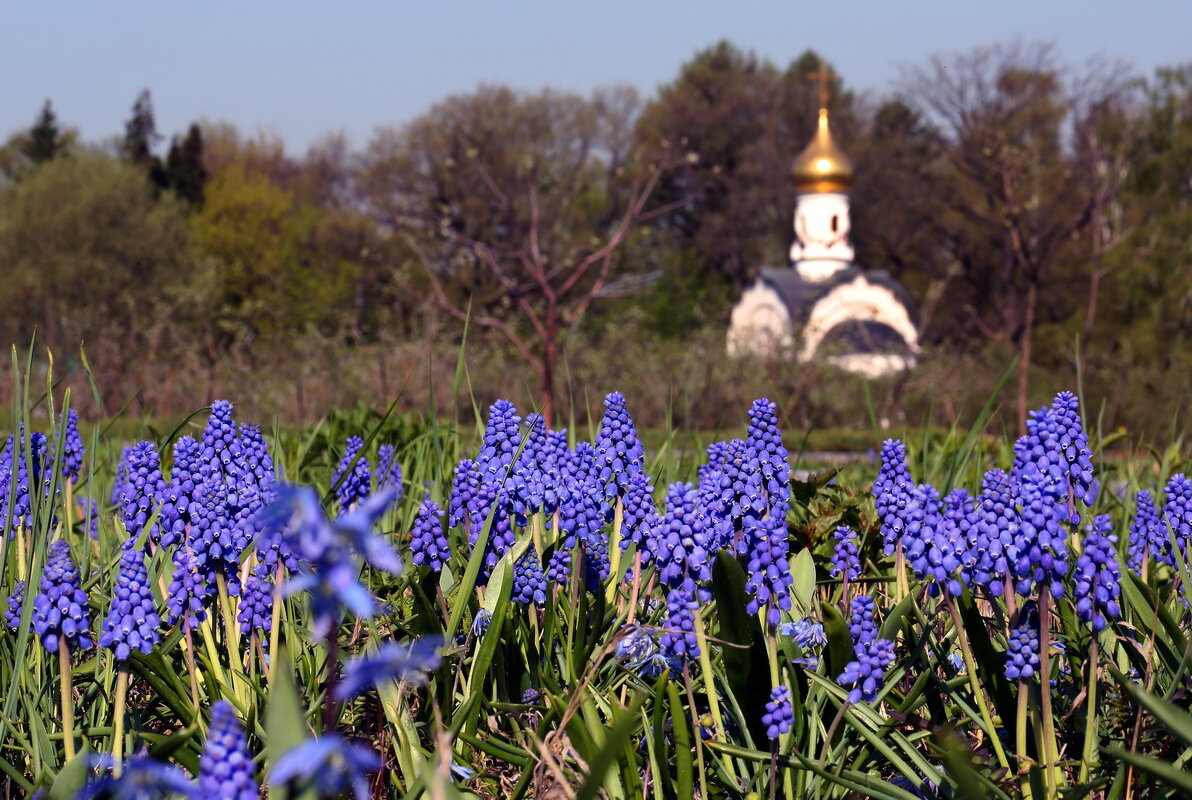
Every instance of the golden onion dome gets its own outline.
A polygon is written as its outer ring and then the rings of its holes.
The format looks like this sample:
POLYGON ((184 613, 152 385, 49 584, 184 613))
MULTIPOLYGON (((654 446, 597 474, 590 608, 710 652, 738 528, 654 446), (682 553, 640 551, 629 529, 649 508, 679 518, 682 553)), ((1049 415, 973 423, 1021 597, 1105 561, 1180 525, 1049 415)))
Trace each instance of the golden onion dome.
POLYGON ((853 164, 835 142, 830 132, 827 109, 820 108, 816 136, 796 158, 792 167, 793 177, 800 193, 845 192, 851 183, 854 173, 853 164))

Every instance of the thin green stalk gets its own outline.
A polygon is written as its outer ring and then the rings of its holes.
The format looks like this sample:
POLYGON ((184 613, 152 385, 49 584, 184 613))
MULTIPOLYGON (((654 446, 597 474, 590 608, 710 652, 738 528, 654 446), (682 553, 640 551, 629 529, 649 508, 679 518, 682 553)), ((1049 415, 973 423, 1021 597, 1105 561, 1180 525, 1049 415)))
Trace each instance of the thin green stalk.
MULTIPOLYGON (((710 711, 716 727, 716 736, 722 741, 726 740, 724 725, 710 657, 710 650, 704 628, 704 621, 702 615, 696 613, 695 618, 697 640, 700 654, 699 659, 705 689, 708 699, 710 711)), ((736 781, 738 776, 732 759, 726 759, 724 763, 728 774, 736 781)))
POLYGON ((1019 760, 1018 772, 1020 787, 1024 800, 1031 800, 1032 795, 1029 777, 1029 766, 1026 762, 1027 744, 1027 731, 1029 692, 1029 687, 1025 680, 1019 679, 1018 684, 1017 713, 1016 718, 1016 749, 1019 760))
POLYGON ((955 599, 946 594, 945 603, 951 615, 956 631, 958 640, 966 667, 967 676, 986 728, 986 732, 997 756, 1000 765, 1008 771, 1010 767, 995 726, 987 699, 978 679, 977 666, 955 599))
POLYGON ((698 768, 698 776, 700 788, 700 798, 709 798, 706 782, 706 770, 703 748, 703 738, 699 729, 699 720, 688 663, 683 664, 683 675, 689 702, 691 720, 693 724, 692 731, 695 746, 698 768))
POLYGON ((199 717, 200 705, 193 636, 189 619, 184 618, 183 622, 186 656, 193 704, 196 718, 199 717))
POLYGON ((59 636, 58 652, 60 675, 61 706, 66 762, 71 761, 75 755, 74 728, 74 715, 70 656, 66 636, 59 636))
POLYGON ((1050 613, 1051 596, 1049 588, 1045 586, 1041 589, 1039 606, 1040 624, 1039 641, 1040 645, 1041 705, 1043 732, 1042 748, 1046 781, 1049 796, 1056 796, 1062 780, 1058 763, 1058 750, 1051 699, 1050 676, 1050 613))
POLYGON ((606 601, 611 604, 619 591, 621 582, 618 578, 622 552, 621 547, 622 530, 624 514, 622 499, 618 497, 614 509, 613 527, 609 539, 609 545, 610 565, 609 572, 611 579, 606 590, 606 601))
POLYGON ((1083 752, 1080 771, 1080 783, 1086 783, 1089 777, 1090 767, 1096 745, 1097 713, 1097 689, 1099 646, 1098 637, 1095 631, 1092 636, 1089 655, 1089 673, 1086 703, 1086 721, 1083 752))
POLYGON ((114 703, 112 752, 113 756, 113 776, 120 777, 122 769, 122 758, 124 742, 124 718, 130 677, 127 661, 121 660, 118 665, 117 680, 114 703))

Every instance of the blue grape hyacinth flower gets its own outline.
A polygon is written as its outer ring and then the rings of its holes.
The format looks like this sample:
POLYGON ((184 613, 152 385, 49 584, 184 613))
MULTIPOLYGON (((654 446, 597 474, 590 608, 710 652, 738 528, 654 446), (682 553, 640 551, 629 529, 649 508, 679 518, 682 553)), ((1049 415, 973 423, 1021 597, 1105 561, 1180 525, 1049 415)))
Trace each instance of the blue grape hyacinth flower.
POLYGON ((1032 600, 1027 602, 1019 612, 1018 621, 1010 631, 1007 643, 1005 673, 1008 680, 1027 680, 1038 674, 1040 667, 1039 621, 1036 602, 1032 600))
POLYGON ((7 600, 7 604, 4 612, 6 625, 12 630, 18 630, 20 626, 24 596, 27 584, 26 581, 18 581, 15 585, 13 590, 7 600))
POLYGON ((65 645, 69 652, 90 649, 93 645, 90 630, 89 601, 87 594, 80 586, 79 572, 66 541, 59 539, 51 545, 41 581, 40 592, 34 599, 32 622, 33 628, 46 650, 51 653, 57 653, 61 645, 65 645))
POLYGON ((860 572, 859 550, 857 544, 857 536, 849 526, 839 526, 834 534, 835 544, 831 562, 832 566, 830 572, 831 577, 836 578, 844 576, 849 580, 858 580, 860 572))
POLYGON ((843 688, 853 687, 848 694, 848 703, 875 702, 878 691, 881 687, 885 672, 895 661, 895 644, 889 639, 874 639, 863 644, 858 644, 855 649, 856 660, 849 663, 838 678, 838 682, 843 688))
POLYGON ((630 489, 632 478, 644 469, 644 451, 629 413, 625 397, 619 392, 612 392, 604 398, 604 412, 595 441, 598 470, 598 485, 602 488, 609 514, 612 509, 612 502, 618 497, 624 497, 630 489))
POLYGON ((772 740, 778 739, 780 735, 789 732, 794 721, 790 689, 785 685, 779 685, 772 690, 769 701, 765 705, 765 712, 762 718, 762 722, 766 727, 767 737, 772 740))
POLYGON ((362 452, 363 440, 358 435, 347 438, 343 456, 339 462, 332 478, 333 484, 338 484, 335 489, 341 512, 345 512, 355 504, 362 501, 370 492, 372 487, 371 469, 368 460, 362 452))
POLYGON ((174 573, 166 594, 167 624, 171 627, 182 623, 184 627, 195 628, 207 618, 206 607, 211 602, 213 594, 210 586, 205 584, 198 570, 197 562, 193 553, 188 546, 179 546, 173 554, 174 573))
POLYGON ((150 653, 161 639, 158 629, 161 625, 147 571, 144 552, 134 546, 135 539, 131 538, 124 543, 120 559, 120 567, 115 586, 112 600, 99 642, 100 646, 111 649, 118 660, 123 661, 129 658, 133 650, 146 654, 150 653))
POLYGON ((665 630, 660 641, 661 650, 664 655, 681 658, 697 658, 701 654, 696 633, 696 615, 699 609, 699 604, 696 599, 693 584, 687 582, 684 586, 672 589, 668 592, 666 600, 667 611, 664 626, 665 630))
MULTIPOLYGON (((121 504, 123 521, 129 536, 138 536, 145 528, 150 518, 161 504, 167 492, 167 485, 162 475, 159 455, 155 445, 148 441, 142 441, 132 447, 128 454, 128 476, 122 488, 121 504)), ((167 546, 171 545, 173 540, 163 542, 159 524, 155 524, 148 529, 150 538, 167 546)))
POLYGON ((210 726, 199 763, 198 786, 203 798, 219 798, 223 800, 256 800, 259 795, 259 788, 254 777, 255 769, 244 729, 231 704, 221 699, 212 706, 210 726))
POLYGON ((271 784, 281 786, 292 782, 311 787, 324 796, 337 797, 350 789, 355 800, 369 800, 370 794, 366 773, 381 768, 381 760, 372 749, 363 744, 348 741, 336 734, 326 734, 319 738, 310 739, 285 753, 277 760, 270 774, 271 784))
POLYGON ((1116 535, 1112 534, 1113 525, 1108 515, 1097 515, 1089 525, 1083 543, 1082 551, 1073 570, 1073 599, 1080 620, 1091 623, 1094 631, 1099 632, 1105 628, 1110 620, 1118 618, 1121 613, 1119 602, 1120 592, 1120 570, 1117 562, 1116 535))
POLYGON ((351 699, 376 686, 395 681, 423 682, 427 673, 438 668, 442 661, 439 651, 445 642, 440 636, 428 636, 420 639, 402 644, 391 642, 384 644, 375 651, 355 658, 346 663, 342 679, 338 682, 335 693, 336 699, 343 701, 351 699))
POLYGON ((1159 563, 1167 563, 1171 556, 1170 542, 1166 534, 1166 525, 1155 506, 1151 493, 1147 490, 1139 490, 1136 499, 1136 513, 1129 530, 1128 555, 1128 568, 1136 574, 1141 574, 1147 559, 1153 559, 1159 563))
POLYGON ((68 409, 65 424, 62 466, 63 477, 71 483, 77 482, 83 463, 86 451, 83 440, 78 427, 78 415, 76 409, 68 409))
POLYGON ((415 565, 428 567, 432 572, 439 572, 450 557, 450 546, 443 527, 443 512, 435 502, 427 497, 420 506, 413 524, 410 547, 411 560, 415 565))
MULTIPOLYGON (((110 754, 92 754, 87 761, 93 769, 97 768, 106 774, 89 777, 77 796, 81 800, 165 800, 178 797, 191 798, 198 797, 196 785, 188 775, 180 768, 143 755, 127 759, 122 763, 119 778, 111 773, 116 762, 110 754)), ((209 796, 203 795, 203 800, 209 796)))

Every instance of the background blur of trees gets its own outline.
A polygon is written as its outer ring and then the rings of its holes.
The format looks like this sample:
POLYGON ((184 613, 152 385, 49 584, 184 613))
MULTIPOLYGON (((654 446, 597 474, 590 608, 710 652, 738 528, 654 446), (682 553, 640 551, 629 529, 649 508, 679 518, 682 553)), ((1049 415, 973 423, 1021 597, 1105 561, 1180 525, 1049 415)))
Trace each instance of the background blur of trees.
MULTIPOLYGON (((738 394, 773 393, 797 423, 820 427, 862 423, 869 404, 857 380, 814 365, 725 361, 722 341, 732 303, 762 266, 787 264, 794 196, 788 165, 815 130, 818 55, 809 51, 780 66, 723 42, 697 53, 650 97, 620 86, 584 95, 546 90, 532 94, 494 85, 445 99, 414 121, 378 130, 357 150, 336 134, 297 156, 278 139, 199 119, 184 131, 158 132, 148 90, 134 98, 123 133, 100 143, 82 142, 49 99, 0 150, 0 334, 19 347, 33 335, 56 356, 56 372, 88 397, 77 356, 80 341, 98 370, 108 411, 130 400, 141 413, 177 413, 217 394, 232 396, 258 413, 311 418, 330 406, 400 396, 414 405, 451 392, 467 315, 471 320, 465 358, 479 402, 507 393, 529 404, 554 391, 556 415, 579 417, 614 384, 635 396, 649 422, 711 428, 736 420, 738 394)), ((1049 47, 1015 43, 950 56, 907 70, 895 92, 864 92, 837 75, 831 97, 833 130, 858 167, 852 194, 857 261, 903 280, 919 305, 925 353, 921 367, 868 389, 878 415, 892 422, 957 419, 980 406, 1015 359, 1018 366, 1003 393, 1008 428, 1022 409, 1081 378, 1108 426, 1146 428, 1188 413, 1192 339, 1192 64, 1140 76, 1111 64, 1068 65, 1049 47)))

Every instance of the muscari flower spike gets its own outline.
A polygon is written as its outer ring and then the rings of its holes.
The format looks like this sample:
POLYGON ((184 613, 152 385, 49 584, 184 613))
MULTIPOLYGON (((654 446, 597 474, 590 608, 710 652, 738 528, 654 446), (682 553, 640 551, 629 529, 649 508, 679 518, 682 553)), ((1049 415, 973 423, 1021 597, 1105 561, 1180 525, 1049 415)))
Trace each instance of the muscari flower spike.
POLYGON ((1110 620, 1118 618, 1121 612, 1119 602, 1121 590, 1116 548, 1117 536, 1112 533, 1113 525, 1108 515, 1097 515, 1086 529, 1082 550, 1073 571, 1073 599, 1078 615, 1083 621, 1091 623, 1094 631, 1099 632, 1105 628, 1110 620))
POLYGON ((78 569, 71 555, 68 543, 60 539, 51 544, 40 585, 41 592, 34 598, 32 621, 33 628, 46 650, 51 653, 57 653, 61 645, 66 645, 68 652, 93 648, 90 630, 89 603, 87 594, 80 586, 78 569))
POLYGON ((173 553, 174 573, 166 595, 167 618, 166 623, 172 627, 180 623, 193 630, 206 619, 206 608, 212 599, 212 588, 204 583, 200 575, 194 554, 188 546, 180 546, 173 553))
POLYGON ((443 527, 443 512, 435 502, 427 497, 420 506, 413 525, 410 547, 411 560, 415 565, 428 567, 432 572, 439 572, 450 557, 450 546, 443 527))
POLYGON ((769 517, 784 519, 790 504, 789 464, 788 457, 777 422, 776 405, 766 398, 760 398, 753 403, 748 413, 749 421, 746 443, 751 460, 755 461, 763 479, 762 485, 767 503, 769 517))
POLYGON ((699 493, 693 485, 688 483, 675 483, 668 488, 666 513, 654 525, 649 538, 650 560, 656 567, 660 582, 667 586, 678 587, 688 578, 704 584, 711 580, 711 566, 713 555, 711 522, 704 513, 699 493))
POLYGON ((157 629, 161 626, 150 584, 143 551, 134 546, 135 539, 131 538, 124 543, 120 559, 120 567, 115 586, 112 600, 99 642, 100 646, 111 649, 119 661, 127 660, 134 649, 146 655, 150 653, 161 639, 157 629))
POLYGON ((346 663, 342 680, 336 685, 336 698, 342 701, 351 699, 376 686, 395 681, 423 682, 427 673, 439 667, 442 661, 439 651, 444 646, 444 640, 437 636, 427 636, 417 640, 400 644, 393 642, 386 643, 373 652, 355 658, 346 663))
POLYGON ((834 578, 846 576, 848 580, 857 580, 860 575, 860 568, 859 553, 856 534, 849 526, 839 526, 834 534, 835 544, 831 561, 832 565, 830 575, 834 578))
POLYGON ((483 481, 504 485, 511 470, 520 445, 520 426, 521 420, 513 404, 507 400, 498 400, 490 406, 487 426, 483 436, 482 447, 476 462, 483 481))
POLYGON ((514 564, 514 575, 512 593, 512 599, 524 605, 530 605, 543 606, 546 601, 546 592, 547 584, 545 575, 535 547, 532 543, 514 564))
POLYGON ((785 685, 779 685, 772 690, 769 701, 765 705, 765 712, 762 718, 762 722, 766 727, 767 737, 772 740, 778 739, 780 735, 789 732, 794 721, 790 689, 785 685))
POLYGON ((200 460, 200 473, 203 478, 215 474, 227 481, 235 483, 240 469, 240 446, 236 425, 233 419, 233 404, 225 400, 212 401, 210 416, 201 440, 200 460))
POLYGON ((347 438, 343 456, 333 474, 332 483, 337 485, 335 491, 341 511, 346 511, 367 496, 371 491, 372 480, 370 467, 367 457, 362 453, 363 441, 358 435, 347 438))
POLYGON ((468 459, 463 459, 456 466, 454 470, 451 490, 448 505, 448 527, 455 528, 466 522, 471 527, 470 511, 476 502, 481 482, 480 473, 475 461, 468 459))
POLYGON ((695 629, 699 604, 696 598, 693 584, 688 580, 683 586, 669 590, 666 600, 666 616, 664 625, 665 631, 661 638, 660 645, 663 655, 679 658, 696 658, 701 654, 695 629))
MULTIPOLYGON (((1092 506, 1095 500, 1096 492, 1088 438, 1084 430, 1079 408, 1079 400, 1073 393, 1065 391, 1056 395, 1051 406, 1057 422, 1060 449, 1067 466, 1067 472, 1070 489, 1074 497, 1088 506, 1092 506)), ((1080 516, 1073 513, 1072 523, 1077 524, 1080 516)))
POLYGON ((1027 602, 1020 611, 1017 624, 1010 631, 1007 642, 1005 673, 1007 680, 1027 680, 1039 673, 1040 665, 1039 623, 1036 604, 1033 600, 1027 602))
POLYGON ((240 424, 239 429, 238 479, 241 486, 252 486, 259 493, 267 493, 276 481, 275 468, 260 427, 253 424, 240 424))
POLYGON ((881 449, 881 466, 872 490, 876 510, 881 521, 881 529, 886 555, 892 555, 901 538, 904 525, 901 512, 906 502, 906 497, 914 487, 906 461, 905 445, 899 440, 889 438, 883 442, 881 449))
POLYGON ((1004 593, 1010 562, 1017 557, 1016 543, 1018 516, 1013 504, 1013 488, 1008 474, 999 469, 991 469, 984 475, 981 493, 967 520, 967 557, 962 568, 963 582, 986 588, 992 596, 999 597, 1004 593))
POLYGON ((157 525, 162 529, 162 540, 172 543, 185 543, 188 525, 191 521, 191 505, 194 501, 196 490, 201 480, 200 473, 202 447, 192 436, 182 436, 175 442, 173 450, 173 461, 167 486, 160 498, 162 505, 157 525))
POLYGON ((310 739, 285 753, 277 760, 270 774, 270 783, 278 787, 293 782, 310 786, 323 796, 336 797, 350 789, 355 800, 369 800, 370 794, 366 773, 381 768, 381 760, 372 749, 363 744, 348 741, 336 734, 326 734, 319 738, 310 739))
POLYGON ((1043 585, 1056 598, 1062 597, 1064 592, 1063 580, 1068 571, 1067 526, 1070 521, 1068 464, 1061 448, 1061 424, 1050 407, 1030 413, 1027 425, 1028 433, 1015 444, 1016 455, 1013 476, 1017 490, 1015 504, 1020 510, 1019 536, 1016 545, 1018 556, 1011 565, 1017 581, 1016 590, 1024 597, 1030 596, 1035 585, 1043 585))
MULTIPOLYGON (((132 447, 128 454, 128 472, 126 481, 122 487, 121 499, 122 517, 128 535, 134 537, 140 535, 167 492, 167 485, 162 475, 159 455, 155 445, 148 441, 142 441, 132 447)), ((149 537, 167 547, 173 544, 172 531, 161 532, 161 527, 156 522, 148 529, 149 537)))
POLYGON ((392 487, 397 493, 395 503, 400 503, 404 495, 404 488, 402 484, 403 474, 401 466, 396 459, 395 447, 391 444, 383 444, 378 449, 378 458, 376 475, 377 489, 392 487))
POLYGON ((203 797, 225 800, 256 800, 259 795, 259 789, 254 776, 255 770, 244 729, 231 704, 221 699, 212 706, 210 726, 199 763, 198 786, 203 797))
POLYGON ((875 619, 876 603, 870 596, 861 595, 852 599, 849 627, 855 647, 861 647, 875 641, 878 632, 875 619))
POLYGON ((1128 567, 1133 573, 1140 574, 1147 559, 1153 559, 1158 563, 1168 563, 1167 559, 1171 558, 1170 542, 1166 534, 1166 525, 1160 515, 1148 490, 1140 490, 1137 495, 1135 517, 1129 529, 1128 556, 1128 567))
POLYGON ((77 482, 83 463, 86 450, 78 426, 78 415, 76 409, 68 409, 65 423, 62 465, 62 476, 71 483, 77 482))
POLYGON ((1192 482, 1184 473, 1177 473, 1170 478, 1165 488, 1164 520, 1170 529, 1170 539, 1167 531, 1163 531, 1164 538, 1167 543, 1168 563, 1172 565, 1176 564, 1171 542, 1172 537, 1186 563, 1192 550, 1192 482))
POLYGON ((257 563, 244 583, 239 601, 237 617, 242 635, 248 636, 255 632, 262 634, 261 641, 265 642, 272 623, 274 596, 274 586, 268 566, 263 563, 257 563))
POLYGON ((26 581, 20 581, 15 584, 13 592, 9 595, 4 613, 6 625, 12 630, 18 630, 20 626, 21 617, 25 591, 27 585, 26 581))
POLYGON ((598 485, 602 488, 606 502, 606 512, 610 520, 614 501, 619 497, 623 497, 630 489, 632 477, 644 469, 644 451, 627 408, 626 400, 620 392, 612 392, 604 398, 604 412, 595 441, 598 469, 598 485))
POLYGON ((856 660, 849 663, 836 681, 843 687, 853 687, 848 694, 848 703, 874 702, 883 680, 885 672, 895 660, 895 646, 891 640, 875 638, 864 643, 858 643, 855 648, 856 660))

